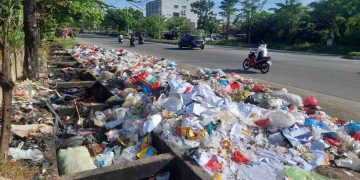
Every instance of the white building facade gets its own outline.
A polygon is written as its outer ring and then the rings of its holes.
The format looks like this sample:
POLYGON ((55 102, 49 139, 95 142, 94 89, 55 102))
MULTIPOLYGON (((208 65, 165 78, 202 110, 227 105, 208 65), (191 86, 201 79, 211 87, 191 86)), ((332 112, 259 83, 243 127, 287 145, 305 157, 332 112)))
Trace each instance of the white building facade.
POLYGON ((185 17, 187 20, 188 25, 194 28, 198 27, 197 26, 197 21, 198 19, 197 15, 192 12, 191 13, 191 8, 190 4, 196 1, 197 0, 153 0, 155 1, 148 2, 146 5, 146 17, 150 16, 154 14, 159 14, 167 18, 178 17, 185 17))

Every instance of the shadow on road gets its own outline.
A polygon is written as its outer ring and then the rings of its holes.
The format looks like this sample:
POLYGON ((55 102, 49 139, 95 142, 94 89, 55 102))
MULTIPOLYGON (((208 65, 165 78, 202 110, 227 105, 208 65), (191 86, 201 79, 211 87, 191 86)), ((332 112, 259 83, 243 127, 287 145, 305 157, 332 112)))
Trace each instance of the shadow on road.
POLYGON ((249 70, 247 71, 240 69, 222 69, 225 73, 229 73, 233 72, 239 74, 258 74, 258 72, 249 70))
POLYGON ((174 47, 167 47, 163 49, 166 50, 191 50, 187 48, 178 49, 180 48, 174 47))

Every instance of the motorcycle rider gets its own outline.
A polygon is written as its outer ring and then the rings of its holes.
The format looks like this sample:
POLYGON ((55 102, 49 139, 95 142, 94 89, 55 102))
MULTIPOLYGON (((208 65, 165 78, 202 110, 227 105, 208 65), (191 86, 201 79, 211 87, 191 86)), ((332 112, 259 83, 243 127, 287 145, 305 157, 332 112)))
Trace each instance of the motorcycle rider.
POLYGON ((266 45, 264 41, 261 41, 259 44, 259 46, 257 52, 257 56, 256 60, 258 61, 265 57, 267 57, 268 52, 267 47, 267 43, 266 45))
POLYGON ((123 39, 123 35, 121 33, 118 38, 120 44, 121 43, 122 44, 123 39))
POLYGON ((135 37, 132 33, 131 35, 130 42, 130 46, 136 47, 135 46, 135 37))
POLYGON ((138 37, 138 41, 139 45, 143 45, 145 43, 143 42, 143 38, 140 34, 138 37))

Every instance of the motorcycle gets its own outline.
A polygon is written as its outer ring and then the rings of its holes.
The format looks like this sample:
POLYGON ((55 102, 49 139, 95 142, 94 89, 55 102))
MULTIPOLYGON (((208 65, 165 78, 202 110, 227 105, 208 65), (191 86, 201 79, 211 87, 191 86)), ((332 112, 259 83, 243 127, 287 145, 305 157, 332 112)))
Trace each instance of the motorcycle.
POLYGON ((118 40, 121 45, 123 41, 123 40, 119 38, 119 40, 118 40))
POLYGON ((261 71, 262 74, 264 74, 268 73, 269 70, 271 65, 272 65, 271 58, 271 56, 265 57, 263 57, 259 60, 257 60, 256 56, 256 52, 251 50, 247 58, 244 60, 243 65, 244 70, 248 70, 251 68, 257 69, 261 71))
POLYGON ((131 47, 135 47, 135 38, 131 38, 130 41, 130 45, 131 47))

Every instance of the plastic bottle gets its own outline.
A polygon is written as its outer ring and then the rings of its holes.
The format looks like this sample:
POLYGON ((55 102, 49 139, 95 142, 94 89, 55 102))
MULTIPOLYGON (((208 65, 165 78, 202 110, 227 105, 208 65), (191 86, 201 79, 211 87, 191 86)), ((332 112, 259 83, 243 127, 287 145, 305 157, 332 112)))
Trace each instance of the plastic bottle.
POLYGON ((138 80, 146 85, 152 90, 156 90, 160 85, 159 83, 152 75, 145 72, 142 73, 138 76, 138 80))
POLYGON ((38 149, 33 149, 23 150, 21 149, 24 143, 25 142, 21 142, 17 148, 9 148, 9 155, 13 157, 12 158, 17 160, 20 159, 29 159, 33 161, 38 161, 43 159, 44 157, 42 152, 38 149))

